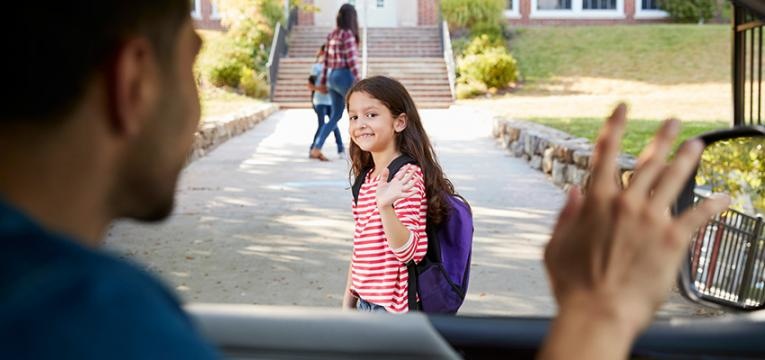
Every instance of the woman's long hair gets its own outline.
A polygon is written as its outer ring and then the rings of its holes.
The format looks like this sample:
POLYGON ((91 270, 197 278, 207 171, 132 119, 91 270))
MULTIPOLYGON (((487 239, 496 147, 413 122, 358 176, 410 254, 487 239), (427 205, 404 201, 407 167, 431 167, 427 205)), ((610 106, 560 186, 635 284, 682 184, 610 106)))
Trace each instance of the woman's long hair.
MULTIPOLYGON (((396 147, 400 152, 413 158, 422 169, 428 201, 428 219, 430 224, 439 225, 446 218, 449 208, 445 194, 456 195, 453 184, 446 178, 436 156, 429 139, 425 132, 413 99, 403 85, 396 80, 382 76, 375 76, 361 80, 348 91, 345 104, 349 104, 349 99, 354 92, 363 92, 380 101, 388 108, 394 117, 405 114, 407 118, 407 125, 405 129, 396 135, 396 147)), ((375 167, 371 153, 363 150, 351 140, 349 151, 352 165, 351 172, 351 180, 366 170, 375 167)))
POLYGON ((360 42, 359 30, 357 13, 355 8, 353 5, 346 3, 341 6, 338 12, 336 19, 336 24, 337 28, 346 30, 350 30, 353 34, 357 44, 360 42))

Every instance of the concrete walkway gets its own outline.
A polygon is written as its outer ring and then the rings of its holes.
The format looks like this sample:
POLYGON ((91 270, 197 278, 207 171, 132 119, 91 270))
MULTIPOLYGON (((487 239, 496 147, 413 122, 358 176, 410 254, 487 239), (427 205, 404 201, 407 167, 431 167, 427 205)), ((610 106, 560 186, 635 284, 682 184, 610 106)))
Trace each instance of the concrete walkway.
MULTIPOLYGON (((336 307, 340 304, 351 248, 352 223, 347 162, 342 160, 323 163, 307 159, 309 143, 317 123, 311 110, 290 110, 276 113, 249 132, 231 140, 187 167, 180 181, 175 214, 164 224, 150 226, 128 222, 119 223, 110 230, 106 246, 116 252, 141 263, 170 283, 186 301, 336 307)), ((564 197, 562 192, 524 162, 511 157, 490 138, 491 117, 475 108, 458 106, 448 110, 424 110, 422 116, 446 173, 473 207, 476 228, 470 290, 462 314, 549 315, 554 314, 554 303, 549 293, 541 260, 542 250, 564 197)), ((692 314, 696 309, 675 298, 663 313, 673 315, 692 314)), ((334 158, 334 140, 330 136, 324 152, 334 158)), ((347 132, 347 121, 339 123, 343 133, 347 132)))

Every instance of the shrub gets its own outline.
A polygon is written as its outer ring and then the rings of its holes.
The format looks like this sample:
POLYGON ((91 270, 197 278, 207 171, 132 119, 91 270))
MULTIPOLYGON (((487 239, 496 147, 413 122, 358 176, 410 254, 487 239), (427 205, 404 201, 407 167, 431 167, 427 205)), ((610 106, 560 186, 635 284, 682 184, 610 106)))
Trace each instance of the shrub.
POLYGON ((715 0, 660 0, 660 7, 668 12, 675 21, 686 22, 703 22, 709 20, 715 15, 716 7, 715 0))
POLYGON ((246 68, 240 63, 235 61, 231 61, 214 65, 210 70, 209 79, 212 84, 219 87, 224 86, 229 86, 234 88, 238 88, 243 71, 246 68))
POLYGON ((251 68, 262 72, 265 66, 274 32, 275 25, 284 20, 284 6, 282 1, 276 0, 217 0, 223 24, 229 28, 225 36, 234 41, 236 46, 243 49, 252 62, 251 68))
POLYGON ((456 84, 456 97, 459 99, 465 99, 474 97, 485 94, 488 90, 485 84, 481 82, 474 80, 468 80, 465 82, 461 82, 456 84))
POLYGON ((245 95, 256 98, 266 98, 269 94, 269 85, 262 75, 259 75, 249 68, 244 68, 241 73, 240 86, 245 95))
POLYGON ((464 48, 460 53, 462 56, 483 54, 486 51, 492 48, 504 47, 503 41, 501 37, 497 37, 491 36, 487 34, 483 34, 474 37, 464 48))
POLYGON ((500 34, 501 30, 502 16, 505 4, 505 0, 441 0, 441 7, 442 13, 450 28, 451 29, 472 29, 477 25, 486 27, 487 26, 491 27, 496 26, 500 27, 500 34))
POLYGON ((497 47, 486 49, 483 53, 475 55, 468 55, 458 60, 458 70, 463 83, 468 83, 472 80, 481 82, 489 88, 502 88, 517 80, 518 76, 517 63, 510 53, 505 48, 497 47))

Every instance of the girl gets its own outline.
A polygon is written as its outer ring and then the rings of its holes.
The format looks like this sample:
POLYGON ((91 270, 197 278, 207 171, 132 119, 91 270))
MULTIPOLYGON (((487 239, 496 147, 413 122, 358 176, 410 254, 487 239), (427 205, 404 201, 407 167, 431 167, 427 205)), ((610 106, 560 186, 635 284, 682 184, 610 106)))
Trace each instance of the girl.
POLYGON ((344 100, 348 90, 359 77, 360 71, 358 67, 358 53, 359 35, 356 9, 351 4, 343 4, 337 14, 336 23, 337 27, 327 36, 327 49, 324 64, 317 91, 330 94, 332 104, 332 109, 329 122, 323 125, 309 152, 309 157, 323 161, 328 161, 321 150, 327 138, 336 126, 342 115, 345 108, 344 100))
MULTIPOLYGON (((312 92, 312 104, 318 120, 318 126, 311 143, 311 148, 318 137, 322 127, 325 123, 324 118, 331 116, 331 97, 327 94, 316 91, 316 84, 318 86, 319 76, 322 72, 326 46, 323 43, 317 52, 315 62, 312 67, 309 79, 308 87, 312 92)), ((339 158, 346 159, 345 155, 344 148, 340 131, 336 125, 332 131, 335 138, 339 158)))
POLYGON ((371 168, 359 191, 358 202, 353 202, 353 214, 355 225, 353 252, 349 268, 343 303, 344 308, 357 308, 363 311, 385 311, 395 313, 408 312, 408 276, 406 264, 413 259, 418 264, 427 252, 426 222, 429 226, 439 225, 445 217, 448 209, 444 194, 454 194, 454 187, 444 176, 422 124, 413 100, 401 83, 388 77, 376 76, 360 81, 349 90, 347 97, 347 108, 349 115, 351 174, 354 177, 371 168), (387 165, 400 155, 407 155, 416 161, 416 165, 405 165, 389 183, 387 165))

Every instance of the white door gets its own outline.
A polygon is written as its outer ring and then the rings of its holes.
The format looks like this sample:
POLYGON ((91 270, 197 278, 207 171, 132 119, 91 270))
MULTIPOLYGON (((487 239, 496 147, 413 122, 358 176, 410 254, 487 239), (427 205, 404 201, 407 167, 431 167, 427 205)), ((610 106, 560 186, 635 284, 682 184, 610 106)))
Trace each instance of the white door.
POLYGON ((397 8, 396 4, 398 0, 338 0, 338 8, 343 4, 348 3, 352 4, 356 8, 360 27, 394 27, 398 26, 397 8))
POLYGON ((366 1, 366 22, 369 27, 394 27, 398 26, 398 20, 396 4, 398 0, 358 0, 361 1, 366 1))

